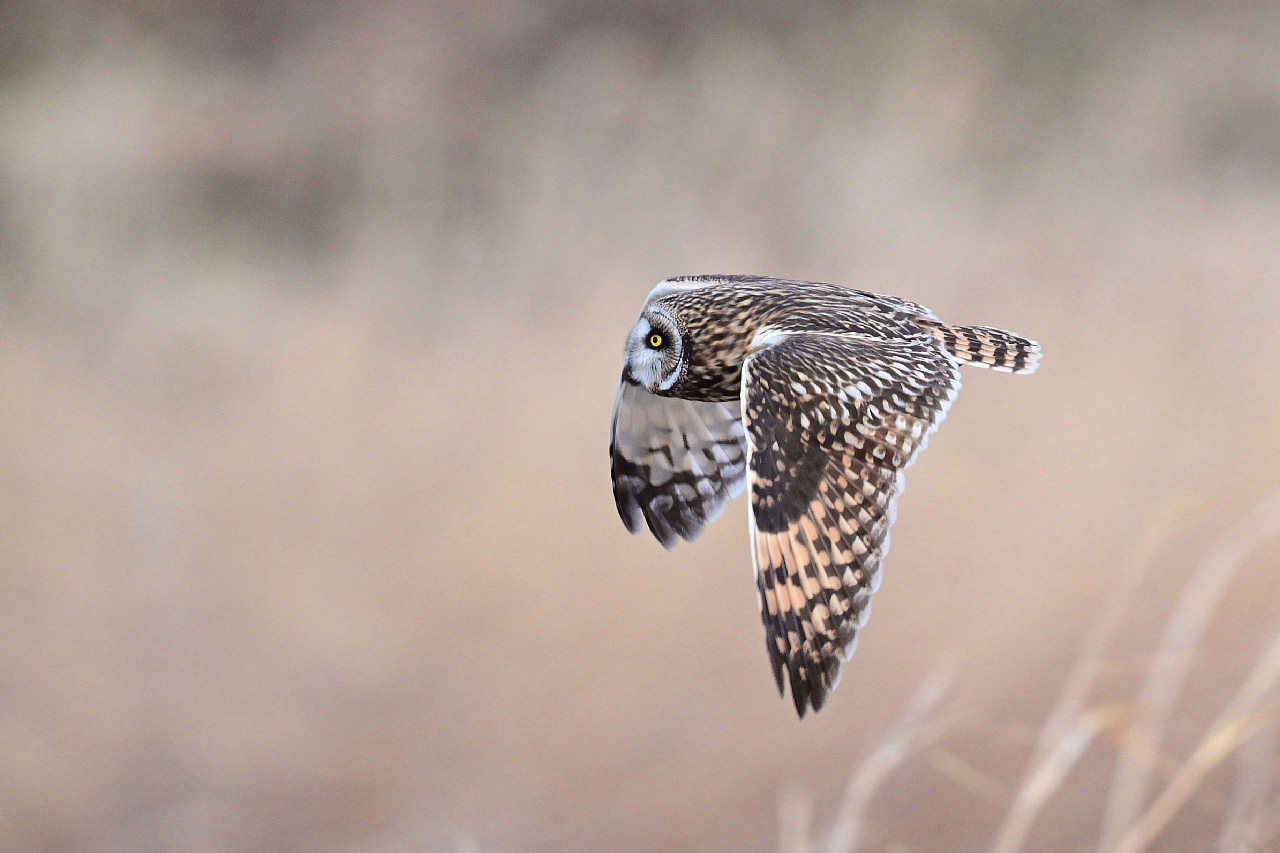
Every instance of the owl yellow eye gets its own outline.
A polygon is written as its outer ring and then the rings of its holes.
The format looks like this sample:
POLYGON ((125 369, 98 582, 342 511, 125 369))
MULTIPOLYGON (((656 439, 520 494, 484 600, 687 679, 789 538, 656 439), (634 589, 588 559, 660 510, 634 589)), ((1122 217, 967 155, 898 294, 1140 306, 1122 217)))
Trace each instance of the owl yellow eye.
POLYGON ((648 344, 650 348, 657 349, 661 347, 664 342, 664 338, 661 334, 653 333, 648 337, 648 344))

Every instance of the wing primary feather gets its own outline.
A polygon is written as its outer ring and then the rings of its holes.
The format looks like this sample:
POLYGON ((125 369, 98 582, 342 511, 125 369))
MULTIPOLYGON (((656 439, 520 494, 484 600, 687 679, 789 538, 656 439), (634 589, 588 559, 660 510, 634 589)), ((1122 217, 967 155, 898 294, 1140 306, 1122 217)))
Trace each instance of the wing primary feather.
POLYGON ((793 596, 785 559, 776 535, 767 532, 763 537, 769 552, 775 593, 781 615, 786 648, 786 660, 791 691, 799 713, 803 716, 807 695, 801 663, 804 644, 804 636, 798 613, 798 604, 793 596))
POLYGON ((723 403, 697 402, 653 394, 623 378, 616 401, 610 450, 615 500, 621 521, 633 533, 645 527, 668 549, 683 539, 693 541, 721 513, 726 502, 740 491, 746 477, 742 445, 745 440, 737 410, 723 403))
MULTIPOLYGON (((684 450, 681 461, 690 466, 690 470, 696 475, 695 483, 711 482, 698 460, 698 454, 693 451, 688 438, 693 429, 684 427, 677 421, 675 408, 667 407, 667 428, 671 430, 672 448, 672 455, 684 450), (677 434, 680 439, 681 447, 675 444, 677 434)), ((705 498, 694 484, 690 486, 695 491, 690 498, 681 497, 677 490, 676 496, 681 505, 681 519, 685 520, 684 529, 680 530, 680 535, 691 542, 699 538, 709 520, 705 508, 705 498)), ((697 424, 705 430, 701 416, 694 409, 687 400, 680 400, 681 404, 686 416, 685 424, 697 424)))
POLYGON ((799 668, 804 680, 804 691, 798 691, 793 684, 793 697, 797 703, 797 712, 803 716, 805 704, 812 704, 815 711, 820 709, 824 699, 819 669, 817 665, 817 635, 807 591, 804 586, 802 563, 795 552, 793 539, 789 531, 773 535, 773 539, 777 542, 788 571, 787 589, 791 599, 799 633, 799 668))
MULTIPOLYGON (((819 584, 822 603, 826 610, 826 618, 823 625, 823 644, 821 650, 821 663, 825 680, 824 687, 827 695, 837 687, 841 676, 842 665, 847 658, 845 654, 845 641, 839 628, 842 624, 841 617, 846 610, 842 601, 843 585, 839 578, 832 575, 823 564, 819 554, 825 554, 829 562, 834 558, 829 549, 820 549, 805 525, 800 524, 799 531, 814 561, 815 579, 819 584)), ((818 522, 810 517, 816 530, 821 528, 818 522)))
POLYGON ((743 421, 747 434, 748 458, 762 597, 773 592, 786 640, 780 647, 798 714, 821 708, 840 679, 842 666, 856 647, 859 630, 870 614, 871 597, 879 585, 882 560, 889 546, 896 496, 901 490, 901 471, 915 459, 955 395, 959 379, 954 360, 930 334, 899 342, 796 330, 748 356, 743 367, 743 421))
POLYGON ((772 573, 766 570, 761 570, 758 552, 760 546, 759 535, 753 522, 749 524, 751 538, 751 550, 762 621, 765 628, 765 643, 770 662, 771 670, 780 696, 785 695, 783 672, 785 664, 784 651, 778 648, 779 644, 785 642, 776 600, 776 592, 773 587, 772 573))

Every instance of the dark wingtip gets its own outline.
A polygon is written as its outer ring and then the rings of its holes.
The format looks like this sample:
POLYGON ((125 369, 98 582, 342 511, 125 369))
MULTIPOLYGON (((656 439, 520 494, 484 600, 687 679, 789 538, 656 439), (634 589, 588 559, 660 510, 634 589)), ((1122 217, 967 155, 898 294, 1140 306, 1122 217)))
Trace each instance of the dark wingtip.
POLYGON ((615 489, 614 493, 615 505, 619 516, 627 530, 634 535, 642 529, 643 515, 640 507, 631 494, 615 489))
POLYGON ((620 510, 619 514, 625 526, 629 533, 634 534, 639 533, 641 528, 641 522, 638 514, 629 516, 620 510))
POLYGON ((806 698, 804 692, 793 690, 793 697, 796 710, 799 719, 803 719, 806 715, 809 706, 806 698))
POLYGON ((793 702, 797 713, 800 718, 804 717, 808 709, 809 699, 809 689, 805 678, 806 674, 793 654, 788 662, 789 680, 793 702))
MULTIPOLYGON (((793 657, 787 662, 788 678, 792 698, 798 717, 803 719, 811 708, 815 714, 824 707, 834 685, 824 686, 821 672, 816 664, 802 663, 793 657)), ((774 673, 781 694, 783 682, 781 666, 774 673)))
POLYGON ((666 519, 651 511, 643 511, 643 517, 651 533, 662 545, 665 549, 670 550, 674 548, 678 540, 678 536, 666 519))
POLYGON ((770 662, 770 666, 777 689, 780 697, 785 696, 785 692, 783 672, 784 668, 784 662, 781 655, 776 649, 773 638, 766 631, 765 643, 770 662))

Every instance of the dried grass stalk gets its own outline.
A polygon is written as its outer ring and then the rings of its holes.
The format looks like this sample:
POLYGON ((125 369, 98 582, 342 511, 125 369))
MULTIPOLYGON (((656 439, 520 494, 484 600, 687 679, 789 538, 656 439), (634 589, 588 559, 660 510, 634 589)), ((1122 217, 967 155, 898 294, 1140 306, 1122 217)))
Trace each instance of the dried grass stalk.
POLYGON ((888 776, 905 762, 913 750, 933 740, 940 735, 942 727, 936 724, 934 713, 951 682, 951 666, 947 664, 940 667, 917 689, 899 721, 854 775, 844 791, 836 817, 823 849, 828 853, 856 853, 862 838, 867 813, 872 798, 888 776))
MULTIPOLYGON (((1185 682, 1192 655, 1211 616, 1236 573, 1254 550, 1280 532, 1280 489, 1260 504, 1236 527, 1214 544, 1188 582, 1176 608, 1168 620, 1139 700, 1139 713, 1132 725, 1132 736, 1159 750, 1165 725, 1185 682)), ((1121 837, 1129 838, 1148 791, 1150 780, 1150 765, 1122 751, 1118 756, 1106 806, 1101 847, 1108 850, 1116 848, 1121 837)))

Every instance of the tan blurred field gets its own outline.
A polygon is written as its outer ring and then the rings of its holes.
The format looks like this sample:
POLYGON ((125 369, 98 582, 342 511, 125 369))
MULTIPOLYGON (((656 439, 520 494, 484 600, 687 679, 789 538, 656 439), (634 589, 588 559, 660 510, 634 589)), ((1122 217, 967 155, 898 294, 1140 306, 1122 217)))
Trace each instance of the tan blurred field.
MULTIPOLYGON (((1133 709, 1165 623, 1190 575, 1280 483, 1280 9, 1271 4, 871 3, 805 6, 757 2, 335 3, 323 7, 266 0, 14 3, 0 7, 0 849, 36 851, 769 850, 797 844, 796 821, 824 833, 846 783, 944 659, 955 674, 940 707, 948 726, 878 786, 862 835, 863 850, 984 850, 994 843, 1045 718, 1126 564, 1151 540, 1149 571, 1100 665, 1089 708, 1133 709), (832 281, 917 299, 950 320, 1013 328, 1044 343, 1045 367, 1033 378, 972 373, 951 416, 911 474, 875 614, 829 707, 803 722, 772 690, 757 612, 741 501, 699 543, 672 551, 624 531, 612 507, 605 448, 622 341, 649 287, 668 274, 748 271, 832 281)), ((1028 849, 1096 850, 1114 761, 1124 751, 1152 764, 1154 796, 1195 748, 1280 626, 1280 541, 1265 536, 1245 552, 1201 643, 1158 750, 1144 750, 1116 724, 1093 740, 1029 830, 1028 849)), ((1154 839, 1153 849, 1280 849, 1280 815, 1249 845, 1218 844, 1236 796, 1234 757, 1212 771, 1154 839)), ((1276 697, 1270 693, 1239 755, 1276 762, 1276 697)))

